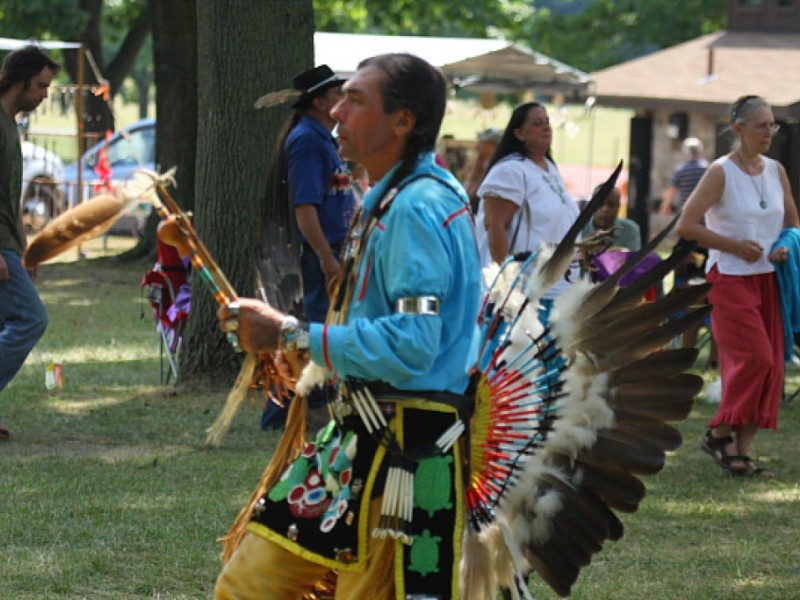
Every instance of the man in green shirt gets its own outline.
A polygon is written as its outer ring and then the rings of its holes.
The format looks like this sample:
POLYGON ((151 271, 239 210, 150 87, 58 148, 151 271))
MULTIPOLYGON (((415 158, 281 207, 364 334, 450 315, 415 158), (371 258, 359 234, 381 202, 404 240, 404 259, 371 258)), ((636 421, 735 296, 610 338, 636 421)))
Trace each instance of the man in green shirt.
MULTIPOLYGON (((35 110, 47 96, 49 86, 60 67, 37 47, 31 45, 12 52, 5 59, 0 77, 0 392, 2 392, 20 369, 29 353, 45 332, 48 320, 45 308, 33 284, 37 269, 26 270, 22 264, 22 256, 27 244, 22 225, 21 212, 22 156, 15 116, 21 112, 35 110)), ((0 422, 0 440, 7 440, 10 436, 9 428, 0 422)))

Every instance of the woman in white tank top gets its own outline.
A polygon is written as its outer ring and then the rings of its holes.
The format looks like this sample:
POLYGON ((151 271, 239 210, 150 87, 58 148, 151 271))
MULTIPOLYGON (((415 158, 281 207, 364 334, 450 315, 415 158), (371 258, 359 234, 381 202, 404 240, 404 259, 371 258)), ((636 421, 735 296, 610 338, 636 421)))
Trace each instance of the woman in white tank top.
POLYGON ((678 234, 708 248, 707 280, 714 285, 708 297, 712 307, 712 327, 718 349, 723 391, 719 409, 700 444, 726 472, 738 476, 773 476, 771 472, 756 465, 750 454, 758 428, 777 429, 784 377, 783 328, 774 263, 786 261, 788 254, 786 247, 769 252, 784 228, 800 226, 786 171, 781 164, 765 156, 778 129, 771 109, 764 99, 757 96, 744 96, 731 105, 731 129, 736 137, 732 152, 713 163, 687 201, 677 225, 678 234))

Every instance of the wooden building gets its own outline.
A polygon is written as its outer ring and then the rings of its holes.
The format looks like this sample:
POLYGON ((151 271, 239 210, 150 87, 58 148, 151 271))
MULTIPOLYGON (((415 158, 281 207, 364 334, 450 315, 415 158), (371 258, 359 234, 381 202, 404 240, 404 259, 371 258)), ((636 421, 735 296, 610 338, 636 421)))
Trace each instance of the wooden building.
POLYGON ((776 120, 781 125, 769 154, 783 163, 787 170, 796 200, 800 199, 800 79, 797 75, 800 64, 800 0, 729 0, 727 29, 593 73, 594 90, 600 105, 635 109, 631 124, 629 204, 632 216, 647 229, 649 221, 647 216, 659 201, 675 166, 683 160, 680 149, 682 140, 693 135, 704 142, 706 158, 710 160, 729 151, 732 138, 729 132, 729 106, 740 96, 751 93, 763 96, 772 106, 776 120))

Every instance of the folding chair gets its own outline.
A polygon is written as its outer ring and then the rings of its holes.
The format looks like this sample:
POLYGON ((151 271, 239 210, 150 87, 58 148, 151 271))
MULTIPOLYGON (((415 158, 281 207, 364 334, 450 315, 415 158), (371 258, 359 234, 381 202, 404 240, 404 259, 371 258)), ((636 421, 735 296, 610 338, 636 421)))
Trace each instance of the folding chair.
POLYGON ((160 382, 167 385, 172 375, 177 379, 179 358, 183 335, 191 304, 191 295, 189 282, 190 268, 188 261, 182 260, 175 249, 159 240, 157 249, 158 259, 153 269, 146 273, 141 284, 142 288, 147 288, 147 297, 154 311, 156 320, 156 328, 159 334, 160 355, 160 382))

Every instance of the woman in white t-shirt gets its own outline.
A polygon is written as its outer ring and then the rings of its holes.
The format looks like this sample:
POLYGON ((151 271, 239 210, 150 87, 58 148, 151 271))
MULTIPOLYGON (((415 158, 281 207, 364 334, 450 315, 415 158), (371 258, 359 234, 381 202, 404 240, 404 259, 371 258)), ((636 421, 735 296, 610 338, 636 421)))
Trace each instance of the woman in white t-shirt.
MULTIPOLYGON (((496 151, 490 163, 488 172, 478 191, 481 200, 477 220, 477 238, 483 266, 494 262, 501 263, 510 255, 525 251, 538 251, 542 245, 554 245, 561 241, 579 214, 579 208, 571 196, 551 156, 552 130, 546 110, 542 105, 532 102, 521 105, 514 110, 496 151)), ((552 299, 558 296, 569 283, 565 278, 544 295, 545 312, 549 312, 552 299)))
POLYGON ((800 226, 786 171, 781 164, 765 156, 778 129, 771 109, 764 99, 757 96, 744 96, 733 104, 730 113, 731 129, 736 137, 732 152, 716 160, 709 168, 687 201, 677 225, 678 234, 708 248, 707 280, 714 284, 708 296, 712 307, 712 328, 717 343, 722 382, 722 399, 717 413, 700 445, 724 469, 734 475, 773 476, 770 471, 758 467, 749 455, 758 429, 777 429, 784 377, 783 323, 774 263, 787 260, 788 250, 783 247, 770 251, 784 228, 800 226))

